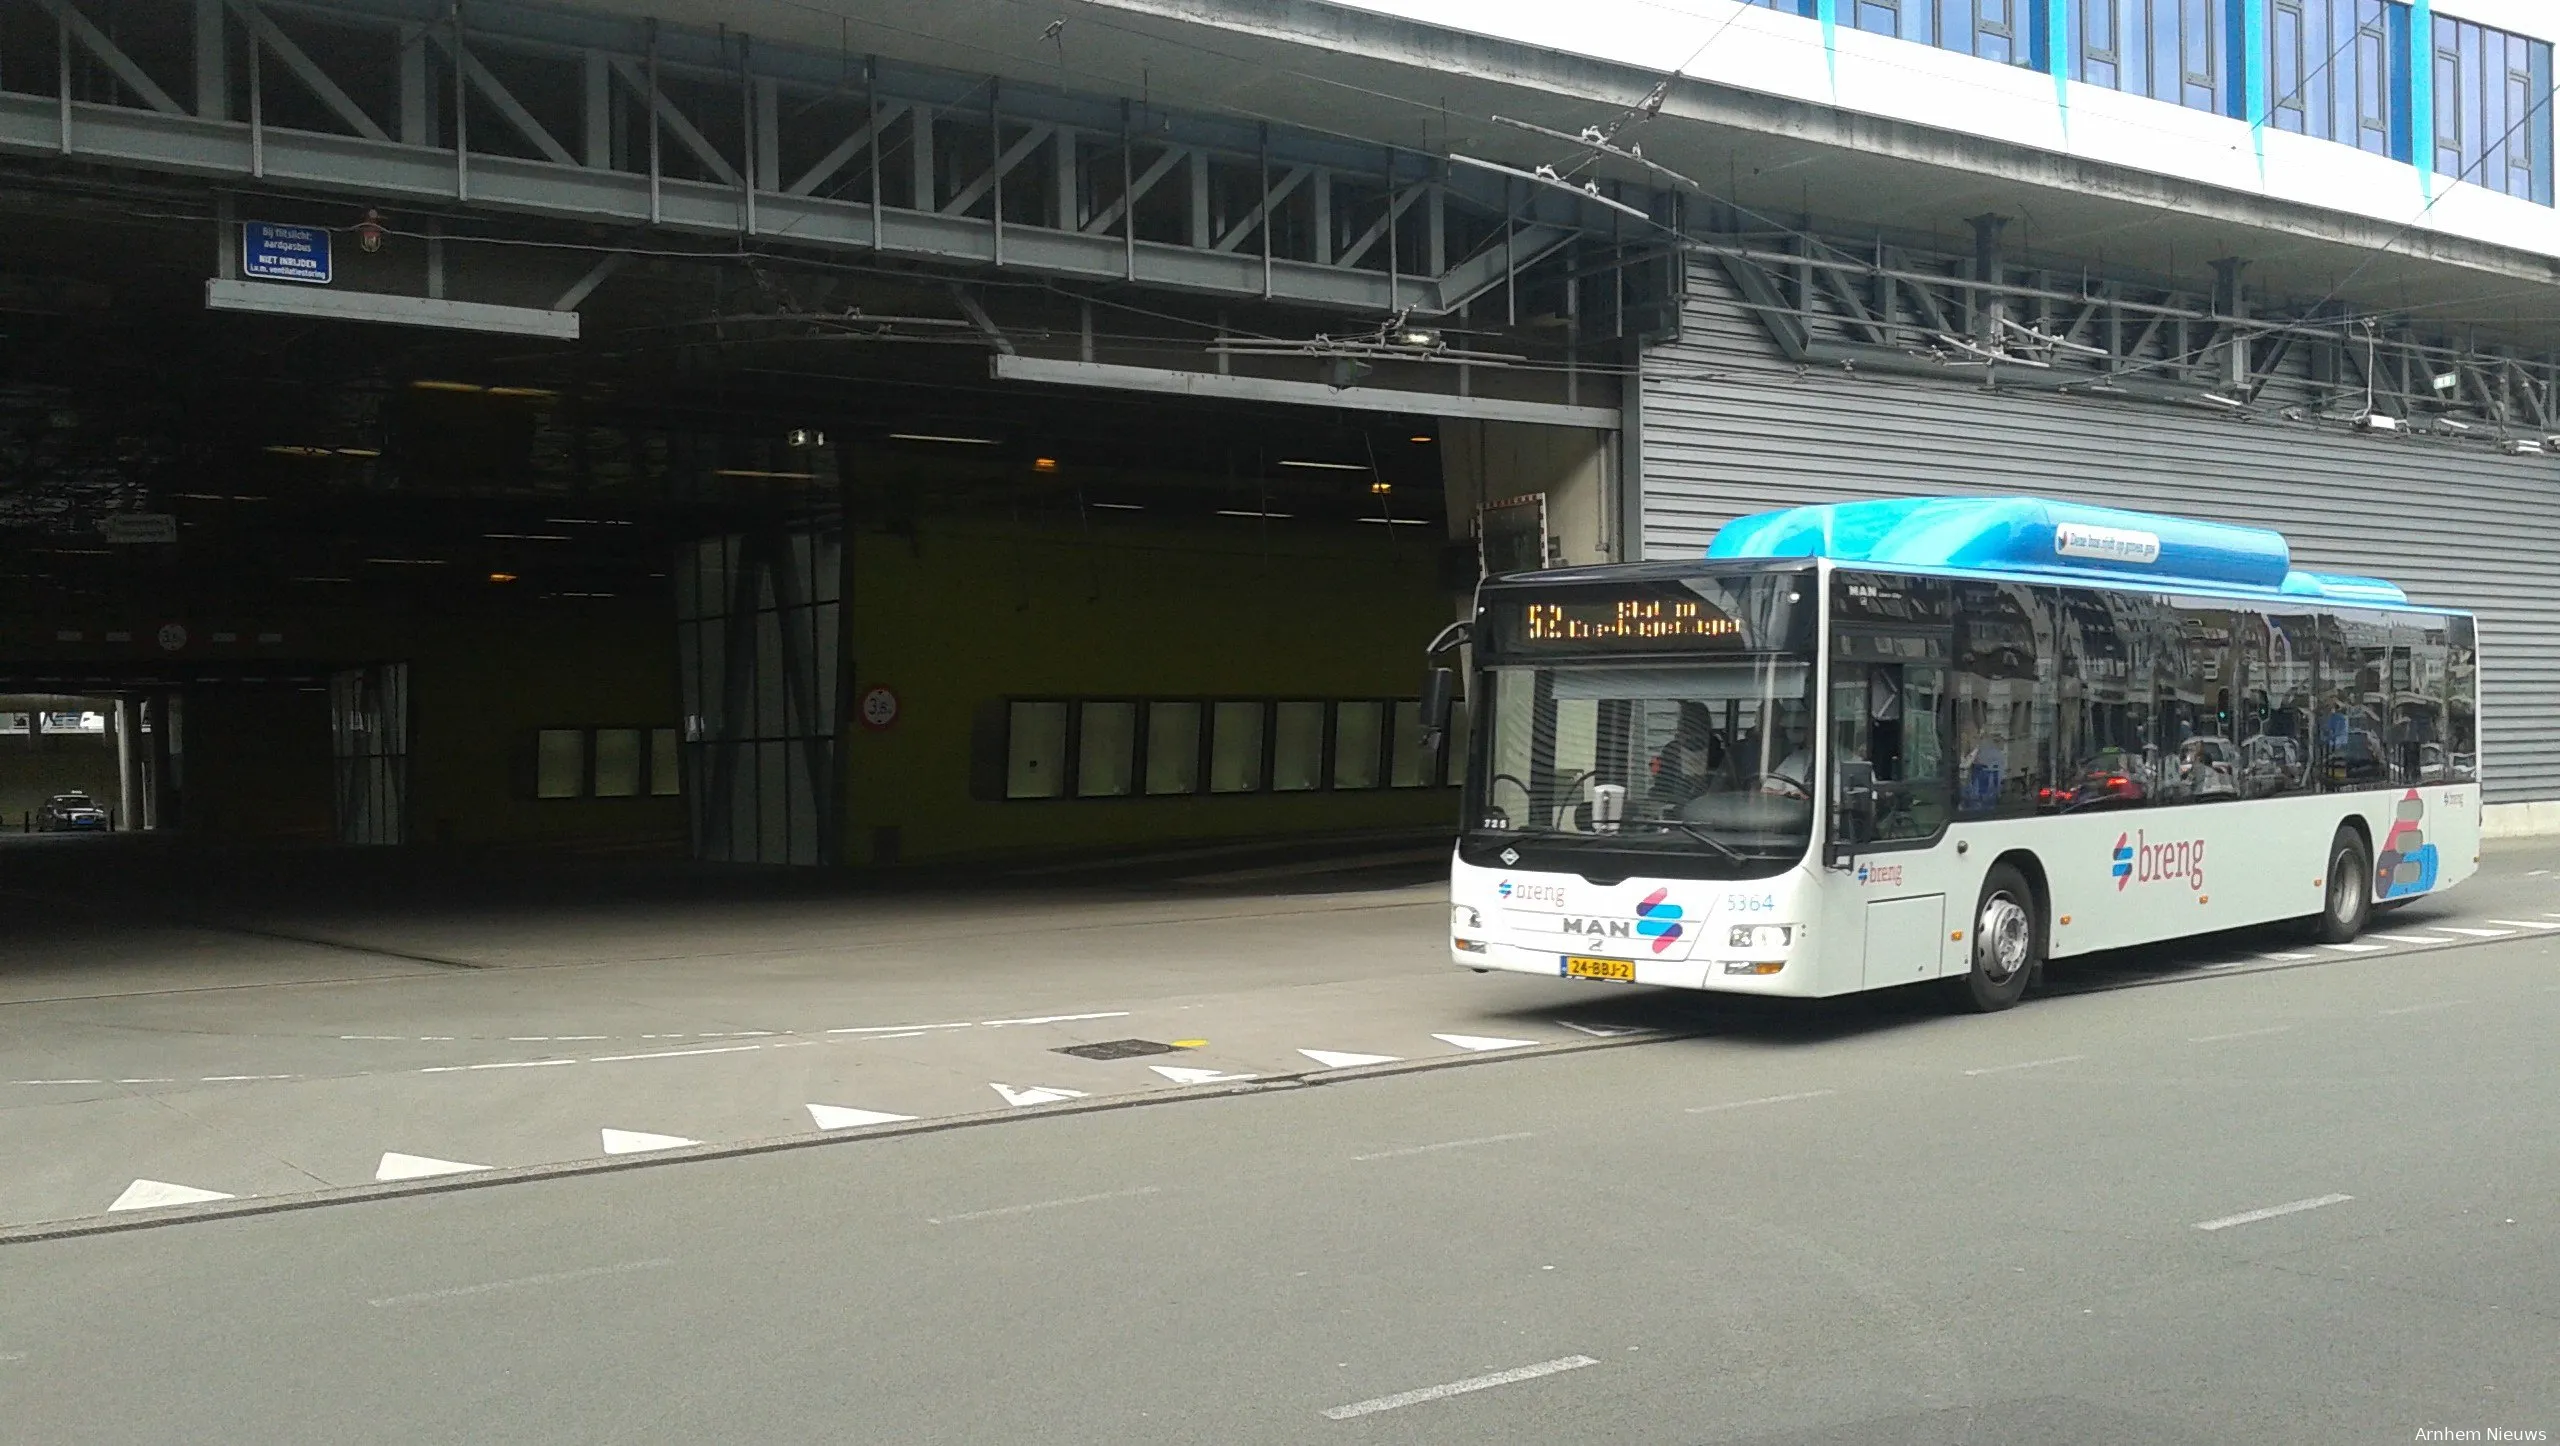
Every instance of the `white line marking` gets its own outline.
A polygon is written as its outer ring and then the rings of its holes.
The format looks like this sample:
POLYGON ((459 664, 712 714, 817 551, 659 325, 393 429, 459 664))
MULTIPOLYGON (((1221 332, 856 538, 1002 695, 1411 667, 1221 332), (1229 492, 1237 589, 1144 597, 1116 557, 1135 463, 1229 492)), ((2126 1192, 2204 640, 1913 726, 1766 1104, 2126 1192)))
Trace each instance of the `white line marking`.
POLYGON ((2385 951, 2385 945, 2349 942, 2347 943, 2327 943, 2322 945, 2323 948, 2350 955, 2385 951))
POLYGON ((1130 1017, 1130 1011, 1103 1012, 981 1021, 985 1027, 1001 1027, 1021 1025, 1039 1025, 1130 1017))
POLYGON ((2442 946, 2455 941, 2442 938, 2404 934, 2375 932, 2369 934, 2365 937, 2401 944, 2424 946, 2442 946))
POLYGON ((2434 926, 2441 931, 2483 939, 2508 937, 2513 934, 2514 929, 2486 929, 2446 925, 2434 926))
POLYGON ((2204 1231, 2215 1231, 2351 1201, 2354 1197, 2344 1194, 2332 1194, 2245 1212, 2195 1224, 2194 1228, 2204 1231))
POLYGON ((12 1085, 27 1086, 67 1086, 100 1085, 107 1082, 103 1079, 91 1078, 65 1078, 61 1079, 22 1079, 9 1081, 12 1085))
POLYGON ((2269 952, 2255 955, 2256 959, 2267 962, 2300 962, 2317 958, 2317 954, 2294 952, 2269 952))
POLYGON ((639 1153, 686 1147, 701 1144, 697 1139, 662 1134, 604 1128, 600 1132, 601 1147, 607 1155, 639 1153))
POLYGON ((2189 1038, 2189 1042, 2199 1043, 2222 1042, 2243 1039, 2262 1037, 2291 1030, 2295 1027, 2291 1025, 2279 1025, 2237 1032, 2189 1038))
POLYGON ((2487 921, 2492 924, 2509 926, 2516 928, 2534 930, 2545 930, 2560 929, 2560 924, 2544 922, 2509 920, 2493 918, 2487 921))
POLYGON ((674 1261, 661 1258, 568 1271, 548 1273, 500 1281, 368 1299, 366 1304, 375 1307, 464 1297, 497 1291, 615 1275, 668 1267, 674 1261))
POLYGON ((1830 1089, 1818 1090, 1778 1095, 1686 1108, 1685 1113, 1696 1114, 1713 1113, 1764 1105, 1806 1100, 1836 1095, 1838 1091, 1830 1089))
POLYGON ((936 1225, 1009 1216, 1082 1204, 1139 1197, 1161 1193, 1161 1187, 1148 1186, 1124 1190, 946 1215, 941 1217, 928 1217, 927 1223, 936 1225))
POLYGON ((926 1037, 928 1032, 924 1030, 909 1031, 880 1034, 869 1034, 864 1037, 876 1040, 888 1040, 926 1037))
POLYGON ((128 1078, 118 1079, 112 1082, 120 1084, 141 1084, 172 1083, 177 1082, 174 1078, 166 1077, 149 1077, 145 1078, 128 1078))
POLYGON ((11 1364, 23 1362, 29 1358, 26 1352, 10 1352, 8 1353, 0 1353, 0 1364, 11 1364))
POLYGON ((337 1037, 343 1041, 398 1042, 409 1042, 412 1037, 400 1036, 353 1035, 344 1035, 337 1037))
POLYGON ((136 1178, 108 1207, 109 1212, 159 1208, 232 1199, 232 1194, 165 1182, 136 1178))
POLYGON ((2547 869, 2535 869, 2527 872, 2527 877, 2538 877, 2548 875, 2551 871, 2547 869))
POLYGON ((571 1059, 552 1058, 539 1060, 494 1062, 457 1066, 424 1067, 415 1072, 424 1073, 466 1072, 490 1070, 530 1068, 570 1065, 579 1062, 571 1059))
POLYGON ((2385 1017, 2403 1015, 2438 1010, 2465 1005, 2472 1002, 2466 999, 2449 999, 2379 1011, 2379 1015, 2385 1017))
POLYGON ((286 1074, 265 1074, 263 1075, 237 1075, 204 1077, 198 1082, 238 1082, 288 1080, 300 1078, 296 1075, 286 1074))
POLYGON ((1451 1383, 1408 1391, 1327 1409, 1321 1413, 1326 1418, 1339 1421, 1543 1377, 1599 1364, 1596 1359, 1581 1355, 1575 1355, 1451 1383))
POLYGON ((1361 1162, 1410 1156, 1450 1149, 1479 1146, 1534 1138, 1536 1132, 1520 1132, 1506 1134, 1441 1142, 1353 1156, 1354 1161, 1361 1162))
POLYGON ((381 1157, 375 1178, 378 1182, 414 1179, 486 1170, 489 1166, 386 1151, 381 1157))
POLYGON ((761 1050, 764 1045, 748 1044, 592 1057, 586 1062, 620 1062, 638 1060, 695 1056, 761 1050))
POLYGON ((1192 1085, 1221 1082, 1240 1082, 1253 1080, 1259 1077, 1251 1074, 1233 1074, 1211 1069, 1151 1064, 1150 1069, 1177 1085, 1192 1085))
POLYGON ((1027 1087, 1018 1089, 1001 1083, 991 1083, 990 1087, 997 1091, 1010 1106, 1020 1107, 1059 1102, 1064 1100, 1087 1097, 1084 1092, 1058 1087, 1027 1087))
POLYGON ((1301 1048, 1298 1052, 1326 1068, 1347 1068, 1401 1061, 1401 1057, 1347 1052, 1307 1049, 1301 1048))
POLYGON ((1479 1052, 1532 1046, 1536 1041, 1458 1034, 1433 1034, 1433 1038, 1467 1051, 1479 1052))
POLYGON ((955 1029, 974 1027, 970 1022, 881 1026, 851 1027, 831 1029, 825 1032, 832 1034, 872 1035, 896 1033, 921 1033, 925 1031, 955 1029))
POLYGON ((1967 1070, 1963 1072, 1968 1076, 1977 1076, 2029 1069, 2080 1061, 2086 1056, 2073 1055, 1967 1070))
POLYGON ((815 1103, 805 1106, 816 1126, 822 1130, 848 1128, 912 1120, 911 1116, 815 1103))

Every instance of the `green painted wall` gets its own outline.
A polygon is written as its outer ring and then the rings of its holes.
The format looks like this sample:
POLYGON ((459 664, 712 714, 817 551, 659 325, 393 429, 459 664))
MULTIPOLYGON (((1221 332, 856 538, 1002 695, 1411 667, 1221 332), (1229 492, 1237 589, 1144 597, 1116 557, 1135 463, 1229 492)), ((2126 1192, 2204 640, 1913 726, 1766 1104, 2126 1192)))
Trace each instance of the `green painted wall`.
POLYGON ((902 715, 889 730, 853 729, 849 775, 854 857, 871 862, 878 828, 896 828, 903 860, 1056 854, 1092 847, 1433 825, 1455 817, 1450 789, 1038 801, 972 800, 972 727, 981 705, 1010 697, 1397 698, 1418 692, 1423 646, 1451 615, 1437 584, 1434 530, 1296 526, 1217 518, 1228 526, 1160 526, 1122 516, 1077 533, 950 520, 925 522, 913 538, 868 534, 856 538, 853 629, 857 691, 884 684, 899 695, 902 715))

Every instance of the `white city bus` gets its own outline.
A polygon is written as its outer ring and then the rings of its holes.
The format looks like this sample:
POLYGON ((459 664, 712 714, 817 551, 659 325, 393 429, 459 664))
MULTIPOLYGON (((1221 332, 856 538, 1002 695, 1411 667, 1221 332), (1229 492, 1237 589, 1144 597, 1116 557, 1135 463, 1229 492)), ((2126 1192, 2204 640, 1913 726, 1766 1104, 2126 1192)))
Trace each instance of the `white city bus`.
MULTIPOLYGON (((1702 561, 1573 568, 1487 580, 1472 621, 1434 646, 1473 642, 1463 826, 1452 870, 1452 959, 1469 968, 1811 998, 1939 979, 1976 1010, 2014 1005, 2050 959, 2292 919, 2328 943, 2352 940, 2377 906, 2448 888, 2477 869, 2480 820, 2476 631, 2469 615, 2413 606, 2391 583, 2293 570, 2284 538, 2266 531, 2030 499, 1877 500, 1762 514, 1727 525, 1702 561)), ((1435 672, 1425 717, 1445 719, 1452 674, 1435 672)))

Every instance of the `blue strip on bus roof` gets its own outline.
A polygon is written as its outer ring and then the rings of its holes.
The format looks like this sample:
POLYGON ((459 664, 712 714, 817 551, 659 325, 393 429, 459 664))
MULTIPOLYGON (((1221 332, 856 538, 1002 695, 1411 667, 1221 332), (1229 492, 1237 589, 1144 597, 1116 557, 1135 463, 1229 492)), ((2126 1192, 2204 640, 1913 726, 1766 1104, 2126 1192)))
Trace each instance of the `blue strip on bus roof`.
POLYGON ((1811 558, 1920 570, 1945 570, 2163 587, 2191 586, 2352 603, 2406 605, 2402 589, 2384 580, 2295 570, 2283 535, 2270 530, 2030 497, 1873 499, 1794 508, 1742 517, 1722 527, 1707 552, 1708 559, 1811 558))

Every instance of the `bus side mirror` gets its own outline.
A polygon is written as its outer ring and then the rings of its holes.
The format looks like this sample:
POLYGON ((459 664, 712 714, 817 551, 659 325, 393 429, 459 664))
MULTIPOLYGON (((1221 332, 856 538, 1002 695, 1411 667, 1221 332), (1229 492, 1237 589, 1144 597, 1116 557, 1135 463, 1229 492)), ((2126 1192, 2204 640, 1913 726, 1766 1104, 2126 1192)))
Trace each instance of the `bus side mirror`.
POLYGON ((1877 835, 1878 795, 1872 762, 1839 759, 1834 765, 1834 795, 1828 855, 1834 864, 1845 866, 1856 849, 1874 841, 1877 835))
POLYGON ((1454 671, 1445 667, 1432 668, 1426 675, 1420 704, 1422 740, 1425 751, 1436 756, 1443 746, 1451 716, 1455 679, 1454 671))

